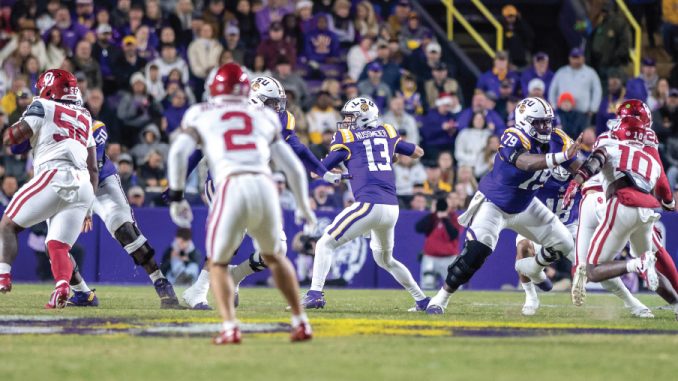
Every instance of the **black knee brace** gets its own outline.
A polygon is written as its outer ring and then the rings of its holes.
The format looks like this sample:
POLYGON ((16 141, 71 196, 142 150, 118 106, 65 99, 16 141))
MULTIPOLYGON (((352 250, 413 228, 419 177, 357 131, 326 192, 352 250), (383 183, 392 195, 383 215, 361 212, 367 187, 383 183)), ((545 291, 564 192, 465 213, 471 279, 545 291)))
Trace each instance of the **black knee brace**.
MULTIPOLYGON (((116 239, 124 248, 138 239, 141 235, 141 233, 136 225, 127 221, 117 229, 114 234, 116 239)), ((154 257, 155 252, 147 241, 143 245, 130 254, 135 264, 141 266, 145 265, 148 261, 154 257)))
POLYGON ((455 291, 462 285, 468 282, 473 275, 483 264, 488 256, 492 253, 492 249, 476 240, 467 241, 462 252, 452 264, 448 268, 448 274, 445 280, 446 285, 453 291, 455 291))
POLYGON ((262 258, 257 252, 255 252, 249 255, 249 265, 254 272, 260 272, 266 269, 267 267, 262 258))
POLYGON ((535 257, 535 261, 540 265, 545 267, 561 258, 563 256, 561 252, 552 248, 545 247, 541 249, 539 253, 535 257))

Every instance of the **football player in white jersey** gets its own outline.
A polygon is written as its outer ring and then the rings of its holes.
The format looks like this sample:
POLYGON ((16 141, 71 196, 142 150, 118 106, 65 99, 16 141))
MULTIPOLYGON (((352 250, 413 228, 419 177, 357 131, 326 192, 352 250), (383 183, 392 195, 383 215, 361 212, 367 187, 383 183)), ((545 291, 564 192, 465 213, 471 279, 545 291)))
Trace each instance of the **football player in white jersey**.
POLYGON ((16 193, 7 208, 0 222, 0 292, 11 291, 10 269, 17 254, 17 234, 24 229, 46 220, 49 227, 46 241, 56 285, 46 308, 64 308, 70 292, 69 283, 73 268, 68 252, 78 237, 86 218, 90 218, 95 189, 98 185, 98 171, 94 140, 91 131, 92 120, 88 111, 83 107, 75 76, 65 70, 53 69, 42 73, 36 84, 38 95, 24 113, 20 120, 6 130, 3 136, 4 146, 20 144, 30 139, 34 154, 35 176, 16 193))
POLYGON ((306 175, 301 163, 280 136, 281 127, 277 116, 270 109, 249 105, 246 97, 250 86, 246 75, 237 64, 226 64, 219 68, 209 87, 211 100, 191 107, 186 113, 182 122, 183 131, 172 144, 169 156, 170 213, 173 221, 180 226, 189 226, 193 216, 190 207, 183 198, 188 158, 199 145, 206 155, 215 186, 215 198, 211 206, 207 229, 207 253, 211 263, 210 278, 220 314, 224 320, 222 330, 214 339, 215 344, 240 343, 240 331, 235 319, 234 288, 228 265, 246 230, 252 238, 269 267, 277 285, 292 308, 292 341, 305 341, 312 337, 311 327, 300 303, 298 283, 292 265, 282 253, 280 235, 282 228, 282 215, 277 192, 271 178, 269 163, 271 158, 287 175, 301 212, 309 223, 315 224, 315 216, 309 205, 306 175))
MULTIPOLYGON (((578 186, 598 173, 602 173, 601 182, 607 200, 604 220, 595 230, 587 255, 585 277, 594 282, 599 282, 632 272, 645 274, 650 290, 658 289, 659 281, 655 267, 656 257, 653 249, 652 232, 654 222, 658 220, 660 216, 652 210, 661 206, 668 210, 675 209, 675 203, 656 148, 644 144, 645 126, 639 118, 632 116, 623 116, 612 130, 608 139, 598 139, 593 153, 581 167, 567 191, 564 201, 567 203, 571 195, 576 193, 578 186), (629 241, 633 252, 637 253, 640 257, 624 262, 611 260, 629 241)), ((573 287, 573 301, 577 304, 575 296, 576 283, 573 287)))

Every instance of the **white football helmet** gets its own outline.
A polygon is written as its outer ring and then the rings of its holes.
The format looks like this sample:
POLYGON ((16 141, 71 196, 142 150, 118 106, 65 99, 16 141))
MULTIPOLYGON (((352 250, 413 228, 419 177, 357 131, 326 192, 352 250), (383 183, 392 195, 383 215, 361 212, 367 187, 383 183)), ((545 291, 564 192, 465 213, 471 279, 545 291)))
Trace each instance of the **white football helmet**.
POLYGON ((274 78, 267 76, 262 76, 256 78, 251 81, 251 88, 249 97, 250 99, 250 103, 257 105, 263 105, 272 109, 276 112, 283 112, 286 108, 286 96, 284 88, 279 81, 274 78))
POLYGON ((361 96, 352 99, 346 102, 342 108, 341 113, 343 120, 338 123, 338 129, 344 129, 367 128, 374 128, 378 126, 379 111, 376 105, 370 98, 361 96))
POLYGON ((517 104, 515 111, 515 125, 520 129, 541 143, 547 143, 550 141, 553 128, 554 111, 550 104, 544 99, 536 97, 530 97, 524 99, 517 104))

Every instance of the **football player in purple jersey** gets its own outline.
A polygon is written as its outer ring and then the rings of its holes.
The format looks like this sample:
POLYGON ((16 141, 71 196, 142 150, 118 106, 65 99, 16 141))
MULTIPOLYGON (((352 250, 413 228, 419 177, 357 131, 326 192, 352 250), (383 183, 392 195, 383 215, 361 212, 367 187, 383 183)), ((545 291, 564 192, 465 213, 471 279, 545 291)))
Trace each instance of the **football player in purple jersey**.
POLYGON ((427 314, 443 314, 450 297, 461 285, 468 282, 495 248, 499 234, 503 229, 508 228, 541 245, 542 249, 533 256, 516 262, 516 269, 543 290, 550 290, 552 286, 543 270, 548 265, 563 256, 574 259, 574 244, 571 235, 563 223, 535 195, 550 176, 552 170, 558 166, 562 166, 573 172, 582 164, 577 158, 581 143, 581 136, 574 143, 562 130, 553 128, 554 111, 547 101, 540 98, 526 98, 516 105, 515 128, 509 128, 502 134, 500 150, 495 157, 493 169, 480 181, 479 188, 468 209, 459 219, 460 224, 468 227, 464 248, 458 258, 448 269, 448 275, 442 288, 429 304, 427 314))
POLYGON ((400 262, 393 258, 394 230, 399 213, 392 162, 396 154, 419 158, 425 153, 419 146, 402 140, 394 126, 379 123, 379 110, 371 99, 364 97, 358 97, 348 101, 341 110, 343 121, 339 122, 338 129, 334 136, 328 156, 322 162, 329 170, 344 162, 352 178, 350 182, 356 202, 341 212, 326 229, 316 244, 311 287, 301 302, 307 308, 323 308, 326 303, 322 290, 332 262, 332 255, 338 247, 366 233, 371 234, 370 247, 376 263, 391 274, 412 296, 416 303, 412 310, 422 311, 426 309, 429 300, 416 283, 408 269, 400 262))

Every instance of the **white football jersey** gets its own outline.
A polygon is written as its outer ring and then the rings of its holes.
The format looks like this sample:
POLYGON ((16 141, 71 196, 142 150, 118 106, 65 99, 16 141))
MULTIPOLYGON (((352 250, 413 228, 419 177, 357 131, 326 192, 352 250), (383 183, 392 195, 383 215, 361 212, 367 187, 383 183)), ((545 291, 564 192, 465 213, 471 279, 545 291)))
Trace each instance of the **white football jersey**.
POLYGON ((181 124, 185 128, 191 127, 197 130, 200 136, 203 153, 207 158, 211 174, 215 183, 219 183, 234 173, 247 172, 270 174, 270 145, 280 133, 281 127, 278 116, 270 109, 249 104, 247 99, 243 98, 219 99, 197 104, 188 109, 181 124))
POLYGON ((91 131, 92 121, 89 111, 82 107, 74 104, 62 103, 40 98, 35 98, 23 114, 22 119, 33 129, 33 135, 30 139, 30 143, 33 150, 34 160, 34 167, 40 171, 43 164, 52 162, 57 166, 69 164, 78 169, 87 169, 87 147, 94 147, 95 143, 91 131))
POLYGON ((604 191, 615 181, 626 176, 641 190, 647 193, 652 192, 661 174, 661 167, 657 160, 649 154, 643 151, 645 144, 633 141, 622 141, 614 139, 604 139, 598 146, 604 148, 607 154, 607 160, 602 170, 602 183, 604 191))

